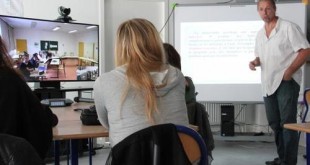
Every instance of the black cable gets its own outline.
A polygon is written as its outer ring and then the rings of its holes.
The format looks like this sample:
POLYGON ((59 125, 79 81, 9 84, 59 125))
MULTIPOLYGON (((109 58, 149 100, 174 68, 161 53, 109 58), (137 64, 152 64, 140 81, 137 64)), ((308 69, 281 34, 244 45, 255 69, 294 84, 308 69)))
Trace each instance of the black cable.
POLYGON ((233 0, 229 0, 225 2, 219 2, 215 4, 224 4, 228 3, 233 2, 233 0))
POLYGON ((177 4, 178 3, 174 3, 173 5, 172 3, 172 10, 169 15, 165 23, 159 32, 160 34, 162 31, 165 27, 170 19, 171 16, 174 11, 177 4))

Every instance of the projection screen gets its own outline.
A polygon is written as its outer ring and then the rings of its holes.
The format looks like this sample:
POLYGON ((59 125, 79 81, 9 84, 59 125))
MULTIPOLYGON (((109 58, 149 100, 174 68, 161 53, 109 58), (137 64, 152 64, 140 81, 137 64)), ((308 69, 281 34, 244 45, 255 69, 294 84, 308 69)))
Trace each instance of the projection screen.
MULTIPOLYGON (((254 59, 254 47, 256 34, 258 30, 262 28, 263 24, 257 12, 257 8, 256 4, 220 5, 208 5, 204 6, 190 5, 179 5, 176 6, 174 14, 174 44, 181 56, 182 68, 184 75, 192 77, 198 93, 197 98, 198 101, 216 102, 263 102, 260 81, 260 68, 255 71, 251 71, 248 67, 249 61, 254 59)), ((281 3, 277 5, 277 15, 282 18, 289 20, 299 25, 305 34, 306 30, 306 6, 301 3, 281 3)), ((303 81, 300 92, 301 97, 304 89, 303 81)))

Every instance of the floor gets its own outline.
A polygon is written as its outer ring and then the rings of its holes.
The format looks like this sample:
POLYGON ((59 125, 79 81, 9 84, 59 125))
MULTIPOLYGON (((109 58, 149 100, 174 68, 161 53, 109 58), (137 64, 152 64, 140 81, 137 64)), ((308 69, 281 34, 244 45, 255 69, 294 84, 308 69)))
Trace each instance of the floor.
MULTIPOLYGON (((276 157, 275 144, 274 142, 260 142, 256 141, 252 142, 246 141, 242 142, 224 141, 216 141, 215 145, 216 147, 213 152, 214 158, 214 162, 213 160, 212 165, 264 165, 266 160, 272 160, 276 157)), ((306 159, 303 158, 303 154, 305 154, 305 148, 303 147, 299 147, 299 150, 298 161, 297 165, 306 165, 306 159)))
MULTIPOLYGON (((273 141, 267 139, 272 139, 272 136, 267 135, 264 137, 246 136, 248 137, 243 136, 241 141, 238 136, 232 137, 228 137, 225 141, 226 137, 222 137, 215 135, 215 148, 213 151, 214 159, 211 165, 264 165, 266 160, 271 160, 276 157, 275 146, 273 141), (246 138, 251 140, 244 139, 246 138)), ((93 165, 102 165, 104 164, 110 150, 111 149, 98 149, 93 157, 93 165)), ((305 147, 299 146, 298 165, 306 165, 306 159, 302 158, 305 153, 305 147)), ((84 165, 90 164, 87 153, 84 153, 79 159, 79 164, 84 165)), ((66 160, 62 160, 60 165, 65 165, 67 164, 66 160)), ((47 165, 51 165, 54 163, 50 163, 47 165)))

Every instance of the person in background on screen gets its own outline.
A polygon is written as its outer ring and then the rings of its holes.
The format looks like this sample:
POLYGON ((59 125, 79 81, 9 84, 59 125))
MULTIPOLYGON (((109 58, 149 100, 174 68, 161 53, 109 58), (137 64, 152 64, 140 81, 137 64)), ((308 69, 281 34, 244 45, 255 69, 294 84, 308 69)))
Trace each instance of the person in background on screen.
POLYGON ((266 161, 267 165, 297 165, 298 143, 298 132, 283 128, 283 125, 287 123, 296 123, 297 113, 297 106, 300 88, 301 79, 302 75, 301 70, 301 66, 304 64, 310 53, 309 44, 303 33, 298 25, 276 16, 276 5, 274 0, 259 0, 257 4, 257 11, 264 23, 264 27, 259 31, 256 38, 255 51, 256 58, 248 64, 251 70, 256 70, 257 65, 261 67, 262 90, 266 111, 267 121, 274 132, 277 149, 278 157, 271 161, 266 161))
POLYGON ((32 57, 29 61, 34 68, 37 68, 40 62, 40 60, 38 56, 38 53, 34 53, 32 57))
POLYGON ((109 72, 103 74, 96 79, 94 86, 94 98, 99 120, 103 126, 109 129, 109 137, 112 147, 117 144, 129 135, 147 127, 158 124, 170 123, 188 126, 189 124, 185 99, 185 80, 183 75, 180 70, 167 64, 162 42, 158 32, 152 23, 147 20, 135 18, 124 22, 118 28, 115 48, 116 68, 109 72))
POLYGON ((24 59, 22 63, 21 63, 19 67, 20 67, 20 70, 24 76, 27 80, 31 79, 30 77, 31 71, 32 73, 35 69, 35 66, 30 62, 30 58, 28 53, 26 52, 24 52, 23 59, 24 59))
POLYGON ((13 65, 13 61, 9 55, 6 47, 4 42, 0 36, 0 106, 0 133, 8 134, 26 139, 36 150, 41 158, 44 159, 52 143, 52 126, 57 125, 58 120, 56 114, 55 116, 48 107, 44 107, 40 102, 40 101, 34 94, 30 88, 25 81, 23 76, 13 65))

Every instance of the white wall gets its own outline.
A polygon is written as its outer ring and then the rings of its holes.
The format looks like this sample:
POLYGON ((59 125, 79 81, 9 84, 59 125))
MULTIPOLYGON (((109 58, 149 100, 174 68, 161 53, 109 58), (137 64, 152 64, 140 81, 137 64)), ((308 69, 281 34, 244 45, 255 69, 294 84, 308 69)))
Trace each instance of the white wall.
POLYGON ((114 67, 114 45, 116 32, 119 24, 126 20, 133 18, 145 18, 151 21, 155 25, 157 29, 161 29, 164 24, 166 15, 165 10, 165 4, 163 0, 105 0, 105 7, 102 11, 105 17, 104 28, 105 28, 104 35, 105 46, 104 50, 105 58, 105 71, 111 71, 114 67))
POLYGON ((80 40, 77 40, 75 35, 71 35, 67 33, 55 33, 51 32, 34 30, 30 29, 26 29, 22 28, 24 29, 14 29, 14 35, 15 39, 27 39, 27 50, 30 55, 37 53, 40 51, 40 41, 43 40, 54 41, 58 41, 58 50, 57 54, 62 56, 64 52, 67 51, 67 55, 70 52, 74 52, 75 55, 77 55, 78 45, 78 41, 80 40), (38 42, 38 45, 34 44, 38 42))
POLYGON ((63 6, 71 9, 71 12, 69 16, 70 16, 75 20, 77 20, 74 22, 86 23, 95 24, 99 24, 99 20, 100 10, 99 1, 101 0, 23 0, 24 8, 24 17, 55 20, 59 15, 58 10, 59 6, 63 6))

